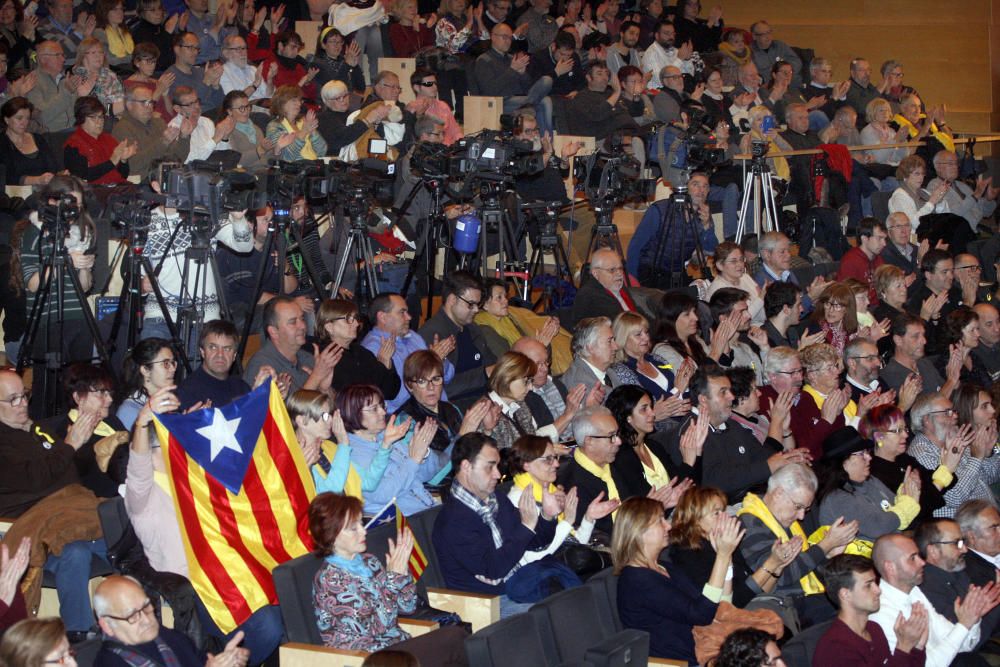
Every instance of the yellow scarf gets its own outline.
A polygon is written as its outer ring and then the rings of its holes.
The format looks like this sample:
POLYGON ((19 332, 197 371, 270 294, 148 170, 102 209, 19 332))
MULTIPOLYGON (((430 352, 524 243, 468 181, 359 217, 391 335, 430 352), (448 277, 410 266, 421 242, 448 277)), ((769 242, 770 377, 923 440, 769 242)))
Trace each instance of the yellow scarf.
POLYGON ((670 478, 668 473, 659 458, 652 453, 644 443, 643 445, 650 456, 652 463, 652 467, 648 466, 640 459, 646 481, 655 489, 659 489, 669 484, 670 478))
MULTIPOLYGON (((300 152, 300 158, 304 160, 314 160, 318 159, 317 155, 311 143, 311 138, 307 136, 300 152)), ((287 132, 292 133, 296 132, 299 128, 300 130, 302 123, 301 120, 297 126, 293 126, 287 118, 282 120, 282 126, 287 132)))
POLYGON ((750 62, 751 58, 751 50, 745 44, 744 47, 743 56, 736 53, 733 46, 729 42, 724 42, 719 45, 719 51, 721 52, 727 57, 733 60, 740 65, 744 65, 750 62))
MULTIPOLYGON (((102 420, 97 425, 94 430, 94 434, 104 437, 116 434, 116 430, 102 420)), ((69 411, 68 416, 71 423, 75 423, 79 416, 79 411, 74 408, 69 411)))
MULTIPOLYGON (((948 134, 942 131, 932 122, 929 134, 937 139, 948 152, 955 152, 955 146, 953 138, 948 134)), ((907 128, 910 139, 915 139, 919 134, 919 129, 899 113, 892 118, 899 126, 907 128)), ((926 118, 926 114, 921 114, 920 118, 926 118)))
MULTIPOLYGON (((534 479, 528 472, 516 473, 513 478, 514 485, 522 490, 527 489, 530 485, 533 496, 537 503, 542 503, 543 497, 541 484, 534 479)), ((550 483, 548 490, 550 494, 558 492, 557 486, 550 483)), ((564 520, 565 514, 560 512, 559 519, 564 520)))
MULTIPOLYGON (((821 410, 825 401, 825 397, 821 394, 813 387, 807 384, 802 387, 803 390, 813 397, 816 403, 817 407, 821 410)), ((858 409, 857 404, 850 398, 843 411, 843 413, 846 419, 853 419, 857 417, 858 409)))
MULTIPOLYGON (((586 471, 597 477, 603 481, 607 488, 607 500, 620 500, 620 495, 611 473, 610 466, 600 467, 583 454, 578 448, 574 452, 574 460, 586 471)), ((617 515, 617 509, 612 515, 614 519, 617 515)))
POLYGON ((114 57, 123 58, 132 54, 134 49, 134 42, 132 36, 128 31, 108 25, 105 29, 105 33, 108 41, 108 50, 114 57))
MULTIPOLYGON (((767 506, 759 497, 752 493, 748 493, 743 500, 743 504, 737 515, 749 514, 757 518, 776 536, 783 541, 787 541, 796 536, 803 538, 801 551, 805 552, 810 548, 813 537, 807 538, 798 522, 793 522, 789 529, 791 537, 775 518, 767 506)), ((800 579, 800 584, 806 595, 821 593, 825 590, 815 573, 811 572, 800 579)))
MULTIPOLYGON (((511 345, 521 338, 527 336, 533 336, 535 332, 541 330, 549 317, 534 312, 528 309, 511 306, 508 311, 508 317, 499 318, 481 310, 476 316, 475 323, 492 329, 511 345)), ((554 376, 560 375, 566 371, 573 360, 571 348, 572 335, 562 327, 552 341, 550 348, 551 352, 550 373, 554 376)))
MULTIPOLYGON (((344 495, 357 498, 363 501, 362 485, 362 481, 353 463, 351 462, 343 491, 344 495)), ((337 444, 328 440, 323 442, 321 448, 328 461, 332 463, 337 454, 338 448, 337 444)), ((313 467, 316 473, 325 479, 327 475, 318 465, 313 467)))

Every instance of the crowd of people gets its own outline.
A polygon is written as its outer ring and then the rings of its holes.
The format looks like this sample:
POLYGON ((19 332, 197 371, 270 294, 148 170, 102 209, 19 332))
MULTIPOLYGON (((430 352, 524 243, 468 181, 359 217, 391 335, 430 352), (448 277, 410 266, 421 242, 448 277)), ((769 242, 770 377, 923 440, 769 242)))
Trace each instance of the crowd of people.
POLYGON ((271 381, 283 398, 317 495, 304 517, 322 563, 312 588, 317 627, 325 645, 430 665, 467 664, 460 624, 412 638, 398 621, 423 605, 408 565, 416 545, 435 560, 449 589, 496 595, 506 617, 613 566, 621 624, 649 632, 651 655, 698 664, 704 649, 695 629, 755 610, 715 651, 719 667, 780 664, 781 646, 804 630, 826 623, 813 664, 986 665, 998 660, 990 641, 998 631, 1000 325, 996 223, 997 186, 959 153, 942 105, 927 107, 891 59, 875 84, 868 60, 855 58, 841 83, 823 56, 805 62, 763 19, 744 29, 725 25, 720 7, 703 14, 699 0, 585 3, 544 0, 453 0, 260 6, 227 0, 73 2, 0 0, 0 159, 6 184, 34 187, 29 200, 7 199, 1 212, 0 300, 7 360, 32 366, 31 391, 14 368, 0 369, 0 516, 14 521, 0 559, 0 666, 71 665, 76 645, 100 640, 95 665, 273 665, 285 634, 280 607, 265 604, 232 632, 222 632, 193 586, 153 415, 224 405, 271 381), (174 164, 232 160, 251 173, 275 161, 396 159, 394 198, 415 242, 440 202, 449 221, 473 213, 477 204, 431 193, 412 159, 416 146, 459 141, 466 94, 501 97, 518 136, 543 155, 542 170, 512 179, 511 202, 564 200, 566 161, 581 148, 573 142, 554 152, 553 132, 612 140, 649 172, 688 190, 698 235, 666 235, 666 202, 651 202, 625 253, 599 246, 588 258, 575 300, 557 313, 539 314, 512 296, 510 284, 447 266, 434 312, 421 313, 421 290, 400 294, 409 245, 389 233, 370 233, 382 289, 366 299, 365 269, 350 252, 345 211, 314 211, 311 198, 220 212, 207 239, 216 272, 196 252, 207 242, 164 190, 174 164), (95 338, 85 295, 98 291, 100 230, 108 192, 131 180, 154 200, 138 257, 155 269, 134 282, 140 307, 133 346, 95 338), (818 184, 812 156, 767 157, 783 205, 835 211, 844 224, 809 252, 780 230, 735 239, 742 185, 739 164, 689 164, 688 135, 703 131, 727 159, 763 143, 772 151, 823 148, 828 165, 818 184), (101 533, 97 503, 120 496, 148 567, 144 576, 109 575, 91 595, 87 585, 95 562, 120 571, 120 555, 101 533), (365 521, 393 503, 403 516, 440 511, 427 545, 403 529, 381 560, 366 551, 365 521), (716 277, 665 291, 638 278, 687 267, 697 246, 708 255, 716 277), (29 562, 56 587, 61 619, 33 619, 38 583, 24 577, 29 562), (377 67, 384 55, 416 59, 409 82, 377 67), (313 53, 305 58, 296 19, 322 22, 313 53), (53 274, 63 279, 28 333, 28 314, 53 274), (161 595, 174 609, 174 628, 163 627, 155 614, 161 595), (98 341, 119 350, 108 364, 93 358, 98 341), (244 331, 261 340, 244 359, 244 331), (712 210, 722 213, 722 238, 716 238, 712 210), (66 250, 59 273, 48 259, 66 250))

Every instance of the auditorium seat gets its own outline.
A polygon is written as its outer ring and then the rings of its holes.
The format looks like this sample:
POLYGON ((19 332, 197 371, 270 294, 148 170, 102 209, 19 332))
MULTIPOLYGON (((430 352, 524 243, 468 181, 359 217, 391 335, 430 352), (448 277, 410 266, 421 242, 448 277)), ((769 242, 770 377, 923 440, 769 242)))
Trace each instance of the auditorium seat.
POLYGON ((789 667, 811 667, 815 650, 819 640, 832 624, 832 620, 815 625, 804 630, 787 642, 782 649, 783 658, 789 667))
POLYGON ((466 639, 465 645, 470 667, 507 667, 512 664, 521 667, 546 667, 559 665, 563 667, 595 667, 586 661, 560 663, 551 661, 544 648, 542 635, 535 617, 531 614, 520 613, 499 621, 477 632, 466 639))

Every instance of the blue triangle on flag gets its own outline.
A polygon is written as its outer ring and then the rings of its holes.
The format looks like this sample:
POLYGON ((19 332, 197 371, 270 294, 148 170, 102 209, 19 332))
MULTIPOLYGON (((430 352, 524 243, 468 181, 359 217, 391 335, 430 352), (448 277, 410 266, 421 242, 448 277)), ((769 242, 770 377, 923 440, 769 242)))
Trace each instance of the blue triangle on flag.
POLYGON ((247 470, 269 409, 270 379, 248 394, 224 406, 207 408, 183 415, 158 415, 159 419, 188 455, 234 495, 239 493, 247 470))

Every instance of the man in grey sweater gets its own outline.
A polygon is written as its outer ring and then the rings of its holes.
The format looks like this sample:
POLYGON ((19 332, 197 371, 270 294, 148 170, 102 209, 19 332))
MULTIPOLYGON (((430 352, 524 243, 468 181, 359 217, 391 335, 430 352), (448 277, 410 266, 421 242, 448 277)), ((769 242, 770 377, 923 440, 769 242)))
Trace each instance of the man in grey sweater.
POLYGON ((496 24, 491 33, 491 48, 477 58, 473 73, 481 95, 503 97, 503 113, 513 113, 525 106, 534 107, 539 127, 543 135, 553 130, 552 119, 552 103, 549 97, 553 82, 550 76, 543 76, 533 83, 527 72, 530 57, 524 53, 520 53, 515 56, 509 54, 514 32, 506 23, 496 24))

